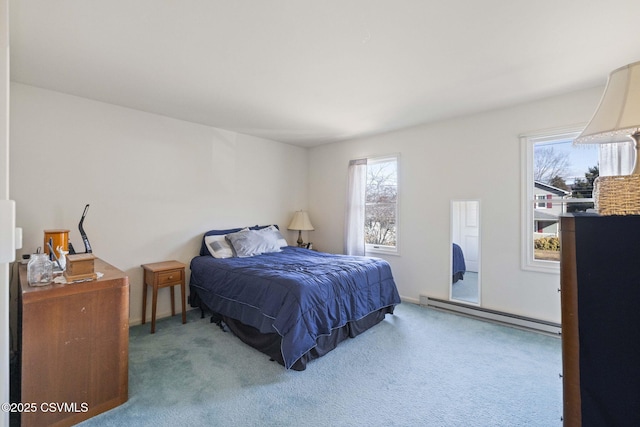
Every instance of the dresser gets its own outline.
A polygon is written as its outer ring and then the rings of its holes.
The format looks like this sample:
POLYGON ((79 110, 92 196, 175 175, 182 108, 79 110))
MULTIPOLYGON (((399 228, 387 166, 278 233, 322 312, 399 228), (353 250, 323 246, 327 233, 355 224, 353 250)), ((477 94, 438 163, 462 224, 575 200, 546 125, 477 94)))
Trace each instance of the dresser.
POLYGON ((21 403, 30 405, 21 414, 21 426, 73 425, 128 401, 128 392, 129 282, 125 273, 99 259, 95 259, 95 271, 105 274, 97 280, 72 284, 32 287, 28 285, 26 266, 22 264, 19 269, 20 288, 19 323, 21 390, 21 403))
POLYGON ((561 217, 561 288, 564 426, 640 426, 640 216, 577 215, 561 217))

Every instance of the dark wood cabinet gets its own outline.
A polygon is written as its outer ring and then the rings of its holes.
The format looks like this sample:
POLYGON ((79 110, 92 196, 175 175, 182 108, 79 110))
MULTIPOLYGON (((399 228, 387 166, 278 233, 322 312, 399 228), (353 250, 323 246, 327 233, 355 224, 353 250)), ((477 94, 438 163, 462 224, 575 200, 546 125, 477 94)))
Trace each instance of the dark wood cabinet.
POLYGON ((19 310, 21 366, 21 403, 31 405, 21 412, 21 424, 25 426, 72 425, 126 402, 128 398, 128 345, 129 287, 128 278, 122 271, 99 259, 95 259, 95 271, 105 275, 95 281, 61 285, 56 284, 40 287, 28 286, 26 266, 20 265, 20 301, 19 310))
POLYGON ((561 281, 564 426, 640 426, 640 216, 577 215, 561 217, 561 281))

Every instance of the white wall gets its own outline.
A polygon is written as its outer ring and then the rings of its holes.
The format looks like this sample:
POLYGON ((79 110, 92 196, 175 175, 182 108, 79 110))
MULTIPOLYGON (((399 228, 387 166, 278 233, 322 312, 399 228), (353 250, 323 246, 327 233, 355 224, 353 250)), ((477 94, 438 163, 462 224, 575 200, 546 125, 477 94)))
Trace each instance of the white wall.
MULTIPOLYGON (((285 231, 293 211, 306 208, 308 153, 306 149, 59 93, 20 84, 11 83, 11 193, 16 202, 17 216, 16 225, 23 228, 23 253, 33 252, 37 246, 43 246, 44 229, 65 228, 71 230, 70 239, 77 251, 85 251, 77 228, 85 204, 91 204, 84 226, 96 255, 129 274, 131 288, 130 307, 132 324, 141 320, 142 276, 141 264, 172 259, 187 263, 199 252, 202 233, 210 229, 274 223, 279 225, 290 242, 295 242, 296 234, 285 231)), ((168 288, 160 291, 158 312, 160 316, 170 313, 168 288)))
MULTIPOLYGON (((346 172, 349 159, 393 153, 400 153, 400 256, 389 256, 402 297, 416 302, 421 294, 448 299, 450 199, 481 199, 483 307, 556 322, 560 322, 559 275, 523 271, 520 267, 520 134, 588 122, 603 91, 601 87, 505 109, 398 131, 382 135, 306 149, 22 85, 11 84, 11 196, 17 203, 17 226, 24 228, 24 253, 42 244, 44 228, 70 228, 73 245, 82 250, 77 224, 85 204, 92 204, 84 225, 96 254, 128 273, 131 283, 131 322, 136 323, 141 319, 141 263, 173 259, 187 263, 198 250, 201 233, 208 229, 274 222, 285 228, 293 211, 308 206, 315 229, 308 238, 321 250, 342 253, 346 172)), ((160 295, 160 314, 169 312, 168 295, 160 295)), ((287 238, 295 242, 296 234, 288 231, 287 238)))
POLYGON ((386 134, 313 148, 310 152, 309 203, 311 218, 316 229, 310 237, 317 246, 329 251, 341 252, 343 247, 343 228, 347 166, 350 159, 393 153, 400 153, 399 236, 400 256, 385 256, 390 261, 402 298, 418 302, 420 294, 448 300, 450 245, 450 200, 455 199, 479 199, 481 203, 482 306, 502 311, 560 323, 559 274, 526 272, 520 268, 521 186, 519 134, 588 122, 598 103, 603 87, 592 89, 495 111, 407 129, 386 134))

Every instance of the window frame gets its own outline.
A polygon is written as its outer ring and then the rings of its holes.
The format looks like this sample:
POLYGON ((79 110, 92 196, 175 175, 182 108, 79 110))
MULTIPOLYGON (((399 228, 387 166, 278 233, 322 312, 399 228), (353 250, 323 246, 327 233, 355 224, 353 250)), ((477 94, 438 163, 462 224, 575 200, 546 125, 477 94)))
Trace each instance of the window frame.
MULTIPOLYGON (((395 161, 396 165, 396 185, 397 191, 395 208, 396 246, 379 245, 371 244, 365 242, 365 255, 370 254, 375 254, 398 255, 400 254, 399 217, 400 193, 399 189, 400 185, 400 156, 397 152, 393 154, 374 156, 367 156, 367 167, 373 163, 381 163, 387 161, 395 161)), ((365 216, 366 214, 366 206, 365 208, 365 216)))
MULTIPOLYGON (((556 274, 560 274, 560 263, 556 261, 535 259, 533 239, 534 213, 534 206, 538 204, 534 191, 534 147, 536 143, 567 139, 575 139, 583 131, 583 126, 573 126, 520 135, 521 153, 521 250, 521 268, 525 270, 556 274)), ((547 199, 547 203, 559 203, 570 204, 569 199, 552 197, 547 199)), ((581 199, 575 203, 593 202, 593 199, 581 199)))

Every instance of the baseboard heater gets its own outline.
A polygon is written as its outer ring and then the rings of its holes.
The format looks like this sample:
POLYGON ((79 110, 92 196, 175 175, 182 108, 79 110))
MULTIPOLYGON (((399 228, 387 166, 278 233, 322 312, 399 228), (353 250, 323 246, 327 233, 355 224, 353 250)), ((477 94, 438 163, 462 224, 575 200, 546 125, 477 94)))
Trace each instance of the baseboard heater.
POLYGON ((558 337, 560 337, 561 329, 561 325, 556 323, 531 318, 465 304, 452 301, 448 301, 422 295, 420 297, 420 304, 425 306, 461 314, 482 320, 486 320, 533 331, 540 332, 558 337))

